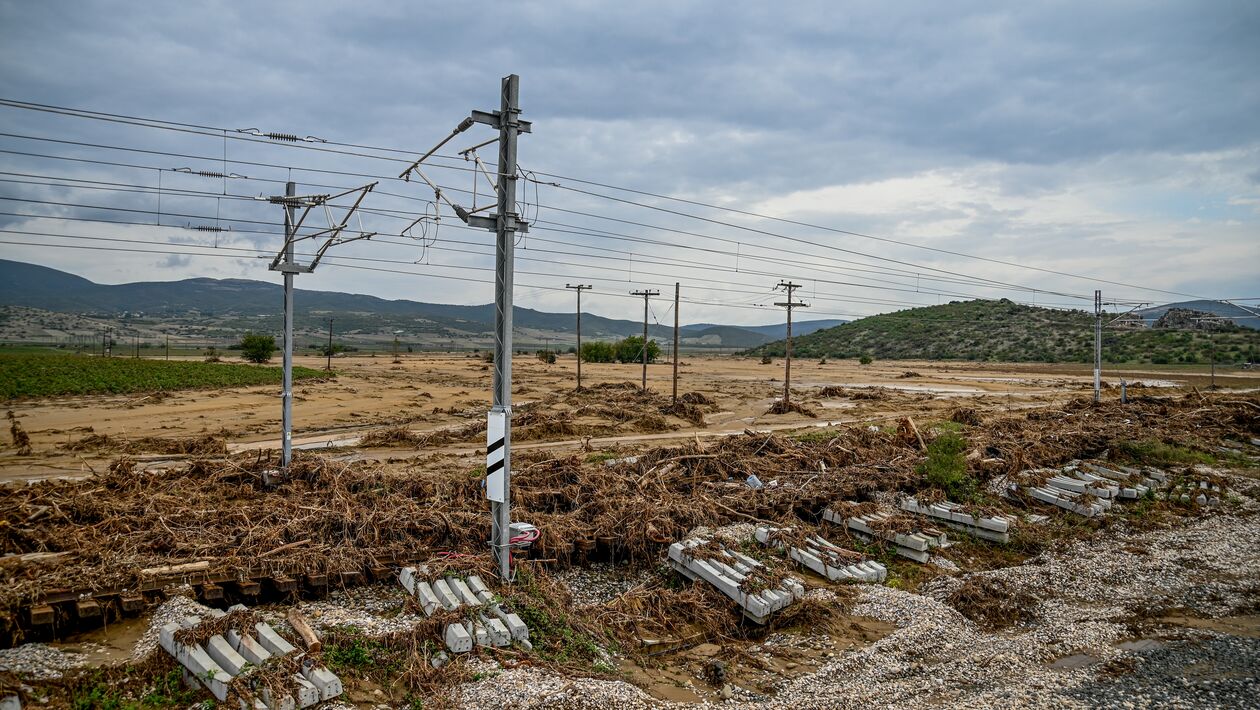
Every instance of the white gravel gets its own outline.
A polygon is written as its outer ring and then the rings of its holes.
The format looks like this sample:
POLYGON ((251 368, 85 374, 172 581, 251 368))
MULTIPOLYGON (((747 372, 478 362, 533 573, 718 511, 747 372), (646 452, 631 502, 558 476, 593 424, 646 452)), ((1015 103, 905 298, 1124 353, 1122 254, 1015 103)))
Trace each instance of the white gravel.
MULTIPOLYGON (((984 632, 941 600, 962 580, 946 577, 916 594, 880 586, 862 586, 852 613, 882 620, 899 627, 895 632, 868 647, 843 653, 811 674, 784 683, 773 698, 748 701, 752 694, 738 693, 722 707, 778 708, 955 707, 1078 708, 1093 707, 1260 707, 1260 682, 1257 678, 1260 641, 1180 628, 1174 635, 1191 640, 1148 649, 1123 649, 1116 646, 1131 635, 1131 620, 1154 609, 1182 609, 1205 618, 1253 611, 1260 572, 1260 526, 1256 518, 1215 515, 1154 532, 1126 533, 1115 529, 1102 537, 1039 556, 1017 567, 981 573, 1043 598, 1028 626, 997 633, 984 632), (1103 662, 1128 659, 1139 671, 1114 678, 1102 674, 1103 662), (1054 668, 1053 660, 1085 653, 1094 664, 1054 668), (1200 678, 1203 666, 1224 668, 1200 678)), ((549 672, 522 668, 460 687, 454 697, 467 707, 628 708, 668 706, 624 682, 565 678, 549 672)))
POLYGON ((8 649, 0 649, 0 672, 10 672, 20 674, 25 678, 34 679, 56 679, 62 677, 62 672, 85 664, 87 659, 86 655, 61 650, 39 643, 30 643, 8 649))

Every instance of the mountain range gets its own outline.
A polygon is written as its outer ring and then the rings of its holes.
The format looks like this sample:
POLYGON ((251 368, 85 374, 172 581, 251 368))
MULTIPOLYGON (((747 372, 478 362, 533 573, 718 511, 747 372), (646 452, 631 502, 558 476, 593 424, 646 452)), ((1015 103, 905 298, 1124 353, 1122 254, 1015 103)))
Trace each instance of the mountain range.
MULTIPOLYGON (((0 305, 77 315, 99 321, 119 322, 146 338, 158 332, 210 338, 229 338, 246 331, 279 332, 281 320, 282 286, 257 280, 196 278, 182 280, 105 285, 49 267, 0 259, 0 305)), ((295 293, 295 332, 310 339, 323 332, 332 318, 340 340, 390 341, 399 330, 404 340, 423 345, 439 344, 476 345, 492 337, 495 305, 456 305, 385 299, 368 295, 298 289, 295 293)), ((734 348, 753 347, 785 336, 785 324, 746 326, 700 323, 681 326, 683 345, 734 348)), ((574 336, 575 314, 547 312, 517 306, 514 310, 514 325, 524 343, 571 342, 574 336)), ((583 339, 611 339, 642 333, 642 322, 582 313, 583 339)), ((794 323, 794 334, 805 334, 845 322, 827 319, 794 323)), ((649 324, 649 337, 665 340, 672 338, 672 325, 649 324)))

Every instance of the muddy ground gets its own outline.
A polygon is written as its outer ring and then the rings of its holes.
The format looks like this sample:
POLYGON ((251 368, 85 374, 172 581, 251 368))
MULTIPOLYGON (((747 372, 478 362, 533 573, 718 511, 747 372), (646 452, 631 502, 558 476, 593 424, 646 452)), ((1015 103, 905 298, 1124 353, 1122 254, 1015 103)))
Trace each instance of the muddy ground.
POLYGON ((1258 372, 1219 374, 1225 392, 1204 392, 1206 373, 1176 369, 1123 373, 1135 401, 1123 407, 1110 387, 1100 407, 1088 402, 1091 375, 1084 367, 910 362, 793 362, 793 398, 806 412, 766 414, 781 393, 782 362, 696 357, 681 363, 683 407, 670 403, 668 364, 649 369, 650 394, 636 391, 637 367, 583 365, 586 392, 573 394, 573 360, 549 366, 526 356, 515 359, 517 517, 538 524, 544 536, 520 558, 518 583, 495 591, 531 625, 535 649, 478 650, 435 671, 433 626, 392 577, 369 583, 378 559, 426 561, 433 573, 494 575, 485 558, 486 511, 479 487, 490 371, 479 358, 425 356, 338 359, 336 379, 299 387, 295 404, 299 455, 292 479, 268 490, 260 474, 275 464, 276 393, 258 389, 10 403, 14 418, 31 437, 31 454, 0 450, 0 475, 12 482, 0 498, 0 600, 11 649, 0 651, 0 691, 17 691, 29 705, 99 707, 129 699, 144 707, 185 705, 202 696, 170 686, 170 658, 152 650, 155 623, 244 599, 230 582, 223 598, 207 598, 203 578, 189 574, 148 595, 141 615, 105 612, 106 629, 94 629, 59 607, 55 631, 24 625, 21 614, 60 588, 87 594, 134 588, 161 568, 188 563, 231 570, 237 580, 332 575, 333 591, 265 592, 247 601, 287 634, 287 610, 301 609, 325 639, 318 659, 347 681, 341 703, 356 707, 647 707, 671 702, 786 707, 946 706, 1063 707, 1241 707, 1257 698, 1260 471, 1258 372), (795 567, 780 554, 757 551, 775 579, 792 574, 810 589, 805 600, 764 627, 740 619, 725 596, 682 579, 663 564, 668 543, 700 534, 752 552, 758 523, 817 533, 853 554, 886 564, 890 576, 881 586, 832 583, 795 567), (961 482, 976 512, 1044 516, 1001 545, 959 533, 927 563, 910 562, 820 520, 824 506, 887 504, 906 493, 928 500, 961 482), (1000 490, 1030 470, 1079 460, 1158 468, 1178 485, 1214 484, 1222 489, 1218 506, 1147 496, 1091 520, 1000 490), (923 471, 934 441, 961 436, 962 481, 933 482, 923 471), (744 480, 751 473, 768 485, 755 491, 744 480))
MULTIPOLYGON (((822 362, 796 359, 793 364, 794 399, 812 409, 816 416, 766 414, 783 390, 783 360, 764 365, 752 358, 688 356, 680 364, 679 392, 697 391, 716 401, 717 409, 705 413, 704 428, 674 419, 665 431, 624 431, 592 435, 594 445, 674 439, 698 433, 703 437, 757 429, 789 428, 799 424, 851 423, 895 418, 908 414, 931 417, 958 405, 1011 409, 1040 406, 1078 396, 1092 386, 1092 375, 1087 366, 899 361, 862 366, 853 360, 822 362), (880 390, 877 398, 819 397, 819 391, 826 386, 880 390)), ((82 475, 104 468, 121 452, 145 461, 220 441, 231 452, 277 447, 281 407, 274 387, 252 387, 227 390, 43 399, 7 403, 32 440, 32 456, 20 456, 11 448, 0 449, 0 481, 82 475)), ((333 360, 337 377, 325 382, 296 385, 294 400, 294 443, 309 448, 359 444, 364 433, 399 425, 417 434, 460 428, 483 418, 489 403, 491 370, 478 356, 405 353, 396 364, 388 357, 346 357, 333 360)), ((575 384, 576 363, 570 355, 549 366, 528 355, 514 359, 514 404, 517 408, 564 392, 575 384)), ((1109 396, 1117 397, 1120 378, 1140 385, 1134 392, 1208 386, 1210 379, 1204 366, 1105 370, 1109 396)), ((584 385, 637 383, 641 374, 638 365, 588 364, 583 367, 584 385)), ((1260 371, 1221 371, 1216 378, 1218 385, 1238 389, 1260 388, 1260 371)), ((648 389, 668 396, 671 390, 672 365, 663 362, 648 366, 648 389)), ((548 447, 579 444, 585 436, 565 436, 544 436, 548 447)), ((445 451, 470 455, 475 447, 447 440, 445 451)), ((324 358, 298 357, 295 364, 322 370, 324 358)), ((388 452, 359 447, 364 456, 388 456, 388 452)), ((596 425, 606 423, 594 418, 581 423, 596 425)), ((522 447, 539 447, 539 441, 528 441, 522 447)), ((476 436, 461 437, 475 446, 476 436)))

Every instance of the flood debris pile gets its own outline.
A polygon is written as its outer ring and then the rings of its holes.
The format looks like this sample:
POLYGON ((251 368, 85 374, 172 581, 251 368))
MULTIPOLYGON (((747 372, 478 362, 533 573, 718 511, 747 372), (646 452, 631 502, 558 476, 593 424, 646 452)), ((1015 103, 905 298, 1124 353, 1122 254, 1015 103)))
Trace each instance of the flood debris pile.
MULTIPOLYGON (((1180 475, 1223 440, 1255 435, 1259 397, 1233 394, 1226 397, 1137 398, 1128 405, 1073 402, 1061 408, 991 417, 984 427, 964 430, 960 475, 974 480, 972 499, 949 499, 917 472, 939 434, 926 425, 914 433, 862 426, 810 431, 793 435, 755 433, 636 451, 606 462, 605 452, 521 450, 514 457, 514 517, 538 526, 543 536, 528 553, 552 570, 603 558, 656 564, 695 527, 748 523, 796 530, 804 538, 789 545, 838 568, 818 539, 834 538, 835 527, 818 528, 828 506, 843 519, 862 517, 872 536, 923 534, 951 524, 976 537, 1007 535, 1012 508, 1024 504, 987 493, 997 477, 1089 457, 1117 457, 1108 467, 1148 465, 1134 457, 1159 458, 1170 475, 1180 475), (848 500, 860 505, 897 496, 916 505, 886 519, 836 507, 848 500), (1120 446, 1134 440, 1161 442, 1161 446, 1120 446)), ((402 469, 372 462, 341 462, 300 452, 287 479, 272 489, 263 485, 262 474, 276 463, 260 455, 197 460, 178 467, 144 470, 125 458, 87 480, 47 481, 0 491, 0 634, 15 640, 31 622, 30 609, 47 604, 47 624, 73 621, 76 614, 108 617, 171 584, 190 583, 206 600, 250 599, 261 587, 295 592, 392 576, 398 567, 448 554, 484 556, 489 523, 479 470, 416 461, 402 469)), ((654 590, 631 593, 604 621, 619 633, 646 635, 655 627, 632 617, 669 599, 681 609, 705 597, 690 589, 666 598, 654 590)), ((593 388, 575 395, 594 408, 609 395, 593 388)), ((638 398, 627 388, 608 388, 638 398)), ((1037 512, 1060 514, 1038 505, 1037 512)))
MULTIPOLYGON (((670 397, 651 391, 645 391, 631 383, 602 383, 577 391, 569 390, 549 394, 538 400, 525 402, 513 407, 513 441, 547 440, 671 431, 687 426, 704 428, 706 414, 717 410, 716 401, 699 392, 682 393, 675 402, 670 397)), ((369 431, 360 441, 360 446, 420 448, 456 442, 472 441, 486 430, 483 418, 465 425, 426 432, 416 432, 403 425, 369 431)), ((475 417, 483 412, 460 409, 460 416, 475 417)))
POLYGON ((140 453, 151 453, 190 456, 208 456, 225 455, 227 451, 226 441, 223 437, 210 434, 192 437, 179 438, 165 437, 142 437, 133 439, 93 433, 62 446, 65 450, 77 452, 88 451, 135 454, 140 453))

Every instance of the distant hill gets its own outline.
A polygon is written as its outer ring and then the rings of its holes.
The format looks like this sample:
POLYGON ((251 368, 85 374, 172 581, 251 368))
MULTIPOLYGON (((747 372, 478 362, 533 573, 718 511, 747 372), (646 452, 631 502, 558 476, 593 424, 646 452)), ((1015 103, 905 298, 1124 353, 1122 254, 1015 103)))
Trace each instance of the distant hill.
MULTIPOLYGON (((838 319, 801 320, 793 323, 793 336, 809 334, 819 330, 844 324, 848 321, 838 319)), ((773 324, 757 326, 737 326, 740 330, 748 331, 766 336, 766 340, 782 339, 786 337, 786 322, 773 324)), ((720 326, 708 323, 681 326, 683 331, 702 330, 720 326)))
MULTIPOLYGON (((166 282, 142 282, 112 285, 98 284, 75 275, 39 265, 0 259, 0 305, 32 308, 50 312, 89 315, 112 321, 121 320, 134 324, 176 323, 205 337, 227 337, 249 330, 279 332, 281 316, 282 288, 278 283, 251 280, 198 278, 166 282)), ((494 305, 455 305, 384 299, 368 295, 297 289, 295 296, 295 331, 312 337, 326 328, 328 318, 333 318, 340 338, 389 339, 394 331, 402 330, 410 342, 468 342, 493 333, 494 305)), ((514 308, 514 324, 524 342, 563 341, 572 338, 575 326, 574 313, 553 313, 518 307, 514 308)), ((713 325, 683 333, 684 344, 748 348, 768 342, 771 336, 737 326, 713 325)), ((611 339, 642 333, 642 321, 615 319, 583 313, 583 338, 611 339)), ((649 328, 650 337, 662 340, 672 339, 672 326, 652 324, 649 328)))
MULTIPOLYGON (((865 355, 880 359, 980 360, 1058 362, 1093 362, 1093 314, 1018 305, 1006 300, 978 300, 912 309, 865 318, 793 339, 793 353, 802 357, 856 358, 865 355)), ((1113 363, 1128 362, 1157 364, 1208 362, 1213 344, 1206 332, 1156 329, 1121 330, 1105 329, 1103 359, 1113 363)), ((1228 325, 1214 334, 1218 363, 1253 361, 1260 353, 1260 332, 1228 325)), ((785 343, 781 340, 750 350, 750 354, 783 355, 785 343)))
POLYGON ((1202 312, 1229 319, 1236 325, 1247 328, 1260 329, 1260 316, 1255 314, 1260 313, 1260 308, 1254 308, 1250 310, 1228 303, 1206 300, 1195 300, 1168 304, 1138 310, 1134 313, 1139 316, 1147 327, 1151 327, 1170 310, 1177 309, 1202 312))

